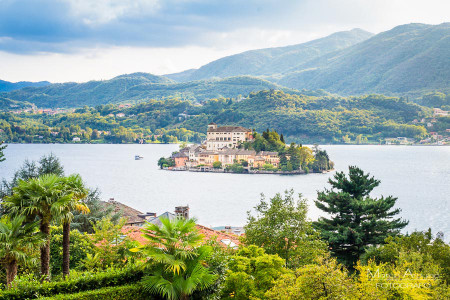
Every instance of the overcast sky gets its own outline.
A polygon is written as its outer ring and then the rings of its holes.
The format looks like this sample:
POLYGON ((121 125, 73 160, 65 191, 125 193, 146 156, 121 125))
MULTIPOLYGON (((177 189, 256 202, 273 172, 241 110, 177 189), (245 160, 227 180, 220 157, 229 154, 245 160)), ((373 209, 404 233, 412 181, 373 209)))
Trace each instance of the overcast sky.
POLYGON ((450 0, 225 0, 221 1, 211 0, 0 0, 0 79, 11 81, 38 81, 45 80, 56 82, 108 79, 124 73, 145 72, 156 74, 165 74, 196 68, 217 58, 251 49, 296 44, 325 36, 334 32, 359 28, 375 33, 387 30, 398 25, 415 22, 431 24, 438 24, 449 21, 450 0))

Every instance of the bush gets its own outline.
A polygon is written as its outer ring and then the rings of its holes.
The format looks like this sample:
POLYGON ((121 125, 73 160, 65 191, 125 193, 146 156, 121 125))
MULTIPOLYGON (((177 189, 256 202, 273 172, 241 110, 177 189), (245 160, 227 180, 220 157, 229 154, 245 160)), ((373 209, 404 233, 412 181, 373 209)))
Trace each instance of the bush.
POLYGON ((139 282, 143 276, 144 272, 143 268, 134 266, 123 269, 109 269, 108 271, 99 273, 79 273, 78 276, 71 276, 67 281, 45 282, 41 284, 36 281, 27 281, 23 283, 20 282, 16 287, 9 290, 0 291, 0 300, 36 299, 44 296, 45 297, 61 294, 68 294, 97 289, 103 287, 120 286, 132 282, 139 282))
POLYGON ((122 300, 134 300, 155 299, 150 295, 144 292, 143 287, 139 284, 134 284, 132 285, 128 285, 113 287, 108 287, 95 290, 86 291, 78 293, 70 294, 60 294, 50 297, 40 298, 43 300, 103 300, 107 299, 122 300))
POLYGON ((241 164, 237 163, 233 163, 235 164, 229 165, 225 168, 227 169, 225 170, 230 171, 234 173, 242 173, 244 172, 244 168, 241 164))
POLYGON ((214 169, 218 169, 222 167, 222 163, 220 161, 217 161, 213 162, 213 167, 214 169))
POLYGON ((273 171, 278 170, 271 164, 265 164, 262 166, 264 170, 269 171, 273 171))

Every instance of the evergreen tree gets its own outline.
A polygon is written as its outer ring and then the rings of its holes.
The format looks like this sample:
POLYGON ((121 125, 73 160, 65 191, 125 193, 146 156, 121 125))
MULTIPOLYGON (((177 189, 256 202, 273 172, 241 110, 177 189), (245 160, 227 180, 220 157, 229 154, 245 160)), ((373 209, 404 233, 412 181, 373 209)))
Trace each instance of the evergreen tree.
POLYGON ((3 151, 6 147, 6 145, 2 146, 3 142, 4 141, 0 141, 0 162, 4 161, 5 159, 3 151))
POLYGON ((313 224, 321 233, 322 237, 328 242, 334 255, 344 264, 352 268, 367 247, 381 244, 389 236, 398 234, 400 230, 406 226, 408 222, 394 217, 402 210, 393 208, 397 198, 390 196, 377 199, 369 196, 370 192, 381 182, 371 177, 356 166, 350 166, 348 179, 343 171, 335 174, 334 179, 328 179, 333 189, 318 192, 318 197, 315 203, 318 208, 329 214, 329 218, 322 217, 313 224))

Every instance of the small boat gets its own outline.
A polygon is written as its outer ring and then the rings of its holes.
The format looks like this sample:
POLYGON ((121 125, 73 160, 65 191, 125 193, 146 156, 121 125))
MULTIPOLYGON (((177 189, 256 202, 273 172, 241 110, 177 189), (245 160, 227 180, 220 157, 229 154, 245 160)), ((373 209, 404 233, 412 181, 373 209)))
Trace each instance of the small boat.
POLYGON ((139 155, 135 155, 135 160, 141 160, 145 157, 139 155))

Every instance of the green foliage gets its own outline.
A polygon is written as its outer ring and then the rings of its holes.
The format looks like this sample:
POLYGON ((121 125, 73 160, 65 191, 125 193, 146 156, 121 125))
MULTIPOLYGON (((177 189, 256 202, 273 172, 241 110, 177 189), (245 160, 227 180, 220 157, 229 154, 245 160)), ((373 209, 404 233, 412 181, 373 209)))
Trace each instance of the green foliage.
POLYGON ((80 273, 73 273, 69 278, 64 281, 46 282, 41 283, 36 280, 27 280, 19 283, 12 289, 4 291, 0 291, 0 300, 12 300, 33 299, 37 299, 41 297, 47 297, 62 294, 69 294, 98 289, 104 287, 119 286, 127 284, 131 282, 137 282, 144 276, 144 270, 140 267, 130 265, 125 268, 121 269, 110 268, 106 271, 97 273, 88 272, 80 273))
POLYGON ((370 177, 357 167, 350 165, 348 179, 343 172, 339 172, 334 175, 334 179, 328 179, 332 189, 319 192, 315 203, 318 208, 327 213, 329 217, 321 217, 313 224, 320 232, 324 240, 328 242, 334 255, 349 268, 353 268, 360 256, 364 253, 368 246, 382 244, 388 236, 395 235, 409 223, 395 217, 401 209, 393 209, 397 198, 390 196, 376 199, 369 196, 372 190, 379 185, 380 181, 370 177))
POLYGON ((26 217, 22 216, 17 216, 10 218, 9 216, 5 216, 0 219, 0 263, 6 270, 6 285, 10 287, 17 273, 18 264, 25 264, 32 263, 34 257, 30 254, 45 243, 43 236, 37 233, 37 222, 24 223, 26 217))
POLYGON ((338 265, 335 259, 325 258, 320 259, 314 264, 309 264, 297 269, 294 273, 287 273, 277 280, 272 288, 264 294, 267 299, 291 300, 298 299, 368 299, 366 298, 359 298, 356 289, 355 284, 348 275, 345 269, 338 265))
POLYGON ((255 207, 256 217, 248 213, 248 220, 245 226, 245 235, 244 240, 247 245, 256 245, 263 248, 267 254, 276 254, 285 260, 287 268, 295 268, 302 265, 310 263, 318 257, 326 254, 326 244, 319 240, 319 235, 313 229, 311 223, 307 219, 307 207, 306 200, 299 195, 299 199, 295 201, 294 190, 285 191, 284 198, 281 194, 277 194, 267 202, 262 195, 261 202, 255 207))
POLYGON ((153 297, 145 292, 140 284, 131 284, 120 286, 108 287, 92 290, 71 294, 60 294, 50 297, 39 298, 45 300, 103 300, 107 299, 122 300, 140 300, 153 299, 153 297))
POLYGON ((180 141, 200 142, 205 136, 206 125, 212 121, 217 123, 243 126, 253 128, 261 133, 268 128, 273 128, 265 140, 264 135, 256 136, 252 147, 256 150, 277 151, 284 143, 275 131, 284 133, 283 139, 300 142, 341 142, 344 136, 347 141, 354 140, 360 135, 361 142, 377 142, 382 138, 403 136, 420 139, 428 134, 424 126, 411 123, 415 120, 431 114, 431 110, 400 98, 372 95, 351 97, 325 96, 310 96, 306 94, 290 94, 277 90, 266 90, 252 93, 245 99, 238 101, 223 98, 208 100, 202 106, 186 101, 170 99, 163 101, 152 100, 126 108, 119 108, 113 105, 106 105, 53 115, 24 113, 19 115, 0 111, 0 139, 10 142, 45 143, 55 142, 71 144, 74 136, 80 137, 81 142, 110 143, 166 143, 180 141), (124 117, 116 117, 120 113, 124 113, 124 117), (180 114, 190 116, 179 118, 180 114))
POLYGON ((0 141, 0 162, 4 161, 6 158, 5 159, 3 151, 7 146, 8 145, 3 145, 3 141, 0 141))
POLYGON ((93 253, 87 253, 86 257, 82 263, 83 268, 87 270, 105 270, 111 267, 124 267, 128 264, 133 263, 140 257, 139 253, 130 252, 129 249, 139 246, 139 243, 130 239, 126 234, 123 228, 127 219, 121 218, 115 225, 109 217, 105 217, 93 225, 93 232, 90 236, 91 243, 94 245, 93 249, 93 253))
POLYGON ((235 164, 227 165, 225 170, 229 172, 236 173, 244 173, 244 167, 239 163, 233 163, 235 164))
POLYGON ((212 248, 206 245, 201 245, 203 236, 199 234, 195 226, 195 220, 191 219, 177 218, 173 220, 161 218, 161 226, 150 223, 145 226, 143 236, 150 242, 142 248, 147 258, 155 263, 152 273, 144 277, 142 281, 145 290, 155 295, 160 295, 167 299, 173 300, 186 298, 196 291, 201 291, 210 287, 217 280, 217 275, 211 273, 207 266, 205 266, 205 262, 212 253, 212 248))
POLYGON ((257 152, 264 151, 270 151, 279 152, 285 150, 285 143, 281 139, 280 135, 274 130, 270 131, 268 129, 261 134, 261 135, 256 132, 253 133, 253 140, 248 142, 244 142, 243 145, 245 149, 252 149, 257 152))
POLYGON ((236 299, 240 300, 249 299, 259 299, 263 298, 265 292, 273 286, 275 281, 288 271, 284 267, 285 261, 277 255, 265 254, 264 249, 251 245, 246 248, 242 248, 234 255, 230 257, 228 265, 229 268, 222 293, 222 299, 236 299))
POLYGON ((9 92, 4 95, 9 99, 19 101, 27 101, 41 107, 80 107, 87 105, 92 107, 102 105, 125 102, 140 102, 152 99, 166 100, 175 99, 185 99, 197 102, 201 102, 211 98, 224 97, 235 97, 264 89, 279 88, 289 91, 293 91, 263 79, 247 76, 243 76, 221 79, 214 79, 183 83, 176 83, 165 77, 142 73, 138 77, 133 74, 123 75, 105 81, 92 81, 84 83, 74 83, 52 84, 44 87, 23 89, 9 92))
POLYGON ((313 171, 316 172, 320 172, 333 169, 334 168, 334 164, 329 158, 328 153, 324 150, 317 150, 315 154, 313 163, 311 164, 310 165, 313 171))
POLYGON ((213 162, 213 167, 214 169, 218 169, 222 168, 222 163, 220 161, 217 161, 213 162))
MULTIPOLYGON (((82 233, 77 230, 72 230, 70 234, 70 270, 86 270, 85 261, 88 255, 95 255, 96 248, 91 239, 87 234, 82 233)), ((57 276, 62 272, 63 256, 63 249, 62 245, 63 241, 62 228, 63 227, 53 228, 50 247, 50 251, 51 259, 50 263, 51 267, 51 273, 57 276)))
POLYGON ((169 167, 171 167, 175 166, 175 162, 174 159, 170 158, 166 158, 162 157, 158 160, 157 164, 159 165, 161 169, 169 167))
POLYGON ((445 106, 450 106, 450 94, 447 95, 443 93, 437 92, 433 92, 422 96, 422 98, 420 102, 422 105, 434 108, 441 108, 445 106))
POLYGON ((439 278, 448 284, 450 281, 450 245, 446 244, 440 237, 432 238, 431 229, 426 232, 414 232, 410 235, 391 237, 386 238, 385 244, 378 247, 372 247, 368 248, 362 257, 363 264, 367 264, 371 260, 378 264, 397 264, 401 257, 414 255, 419 257, 423 265, 430 265, 428 264, 438 265, 440 269, 439 274, 439 278))

